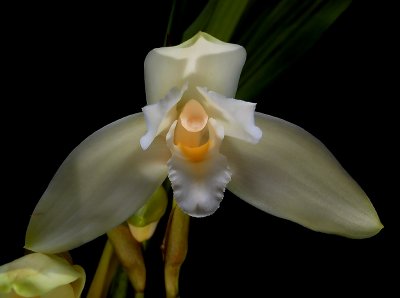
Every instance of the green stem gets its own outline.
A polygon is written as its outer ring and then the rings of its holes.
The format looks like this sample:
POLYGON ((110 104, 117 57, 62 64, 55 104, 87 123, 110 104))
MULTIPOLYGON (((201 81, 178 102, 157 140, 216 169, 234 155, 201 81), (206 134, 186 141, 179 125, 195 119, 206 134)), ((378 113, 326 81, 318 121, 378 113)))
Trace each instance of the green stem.
POLYGON ((127 274, 130 281, 134 289, 138 293, 143 293, 145 288, 146 276, 146 271, 140 243, 132 236, 127 225, 119 225, 107 233, 108 237, 114 248, 117 256, 122 266, 127 274))
POLYGON ((118 262, 112 246, 109 240, 106 243, 101 257, 94 277, 89 290, 87 297, 90 298, 103 298, 107 297, 107 293, 111 283, 112 279, 115 274, 117 268, 118 262))
POLYGON ((164 272, 166 292, 166 296, 169 298, 174 298, 179 297, 179 275, 180 269, 186 257, 188 246, 189 216, 181 211, 181 209, 174 203, 173 207, 171 211, 166 233, 162 247, 165 265, 164 272))

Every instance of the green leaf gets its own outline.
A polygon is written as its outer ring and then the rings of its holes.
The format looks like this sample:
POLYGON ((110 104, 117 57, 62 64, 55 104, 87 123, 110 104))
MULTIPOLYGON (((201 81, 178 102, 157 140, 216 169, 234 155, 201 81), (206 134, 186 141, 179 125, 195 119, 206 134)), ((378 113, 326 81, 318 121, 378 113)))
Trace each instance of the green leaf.
POLYGON ((163 47, 168 46, 168 40, 169 40, 173 25, 173 23, 176 13, 176 8, 177 2, 178 1, 174 0, 172 2, 171 10, 170 13, 167 27, 164 39, 164 42, 163 47))
POLYGON ((198 17, 188 28, 183 35, 183 41, 184 41, 190 38, 200 31, 204 31, 217 38, 223 41, 229 41, 235 30, 242 16, 249 4, 250 0, 210 0, 198 17))
POLYGON ((238 43, 242 45, 246 48, 248 55, 248 60, 244 67, 237 92, 237 98, 254 98, 285 69, 314 44, 325 30, 331 25, 350 4, 352 0, 333 0, 299 1, 283 0, 274 6, 266 8, 239 38, 238 43))

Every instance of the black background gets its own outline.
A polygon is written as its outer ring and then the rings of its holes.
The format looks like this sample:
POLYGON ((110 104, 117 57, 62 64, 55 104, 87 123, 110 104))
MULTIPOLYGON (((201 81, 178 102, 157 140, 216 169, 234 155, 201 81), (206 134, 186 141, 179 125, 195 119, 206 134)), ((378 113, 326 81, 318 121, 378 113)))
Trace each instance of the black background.
MULTIPOLYGON (((265 214, 227 192, 219 210, 212 216, 202 219, 192 219, 187 260, 183 266, 180 284, 182 297, 273 297, 287 294, 324 296, 328 294, 365 293, 377 290, 384 296, 395 285, 390 270, 398 268, 398 249, 393 242, 394 226, 393 188, 394 177, 390 169, 395 166, 392 97, 386 94, 387 45, 380 25, 370 14, 381 17, 379 8, 355 1, 305 56, 282 75, 256 99, 258 111, 281 117, 306 129, 324 142, 345 168, 369 195, 385 227, 380 234, 370 239, 354 240, 313 232, 293 223, 265 214)), ((121 117, 138 112, 145 103, 143 76, 143 60, 149 50, 162 45, 170 6, 169 0, 157 5, 153 2, 129 7, 107 6, 37 5, 10 8, 10 20, 6 27, 7 39, 5 60, 7 64, 2 108, 3 190, 1 226, 1 264, 19 257, 23 254, 24 233, 32 210, 55 172, 70 151, 92 132, 121 117)), ((164 229, 160 226, 145 258, 148 263, 148 297, 163 297, 162 266, 159 247, 164 229)), ((105 238, 100 238, 72 251, 75 262, 85 267, 90 278, 100 255, 105 238)), ((193 12, 188 12, 187 20, 182 20, 182 26, 190 22, 193 12)))

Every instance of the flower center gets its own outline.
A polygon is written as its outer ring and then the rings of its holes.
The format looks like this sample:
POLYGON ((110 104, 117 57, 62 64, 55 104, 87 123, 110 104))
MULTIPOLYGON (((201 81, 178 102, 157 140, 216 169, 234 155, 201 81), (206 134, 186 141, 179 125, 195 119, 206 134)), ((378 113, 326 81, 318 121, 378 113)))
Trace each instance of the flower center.
POLYGON ((206 112, 200 103, 193 99, 190 99, 185 105, 179 117, 181 124, 187 131, 192 132, 198 132, 202 130, 207 124, 208 120, 208 116, 206 112))
POLYGON ((197 101, 191 98, 185 105, 180 113, 177 125, 175 129, 174 143, 179 147, 184 156, 190 160, 195 162, 203 160, 208 151, 210 144, 207 123, 208 125, 208 116, 202 105, 197 101))

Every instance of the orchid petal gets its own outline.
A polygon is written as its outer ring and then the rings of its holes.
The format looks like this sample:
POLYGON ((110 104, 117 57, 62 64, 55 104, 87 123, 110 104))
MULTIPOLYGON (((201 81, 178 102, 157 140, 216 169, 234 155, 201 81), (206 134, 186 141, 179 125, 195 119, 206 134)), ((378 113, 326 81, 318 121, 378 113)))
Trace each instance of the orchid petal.
POLYGON ((187 84, 184 84, 181 89, 176 88, 172 88, 164 98, 157 102, 153 104, 145 106, 142 110, 143 110, 147 128, 147 132, 140 140, 140 144, 145 151, 151 144, 156 136, 169 128, 173 122, 177 117, 176 105, 182 97, 183 93, 187 90, 187 84))
POLYGON ((229 166, 232 170, 232 180, 227 187, 236 195, 252 205, 266 212, 298 223, 313 230, 328 233, 336 234, 352 238, 363 238, 375 235, 383 227, 374 208, 366 195, 358 185, 347 173, 323 144, 310 134, 296 125, 274 117, 262 114, 256 112, 256 124, 263 130, 263 139, 255 145, 231 138, 226 138, 221 148, 221 152, 228 158, 229 166))
POLYGON ((85 281, 85 274, 82 268, 76 265, 72 266, 65 260, 56 256, 50 256, 38 253, 32 253, 11 262, 0 267, 0 293, 10 293, 14 292, 18 295, 25 297, 41 296, 44 297, 79 297, 85 281), (79 284, 78 290, 74 294, 74 287, 73 283, 79 284), (70 294, 67 296, 54 296, 55 293, 70 294))
POLYGON ((182 86, 186 81, 190 82, 188 93, 190 95, 196 93, 195 86, 207 86, 209 89, 232 98, 236 92, 241 70, 244 64, 246 56, 246 52, 244 48, 238 45, 223 42, 201 31, 191 39, 177 46, 158 48, 151 51, 147 56, 145 62, 145 79, 147 103, 150 104, 157 102, 170 90, 171 86, 182 86))
POLYGON ((121 119, 101 129, 90 136, 77 147, 67 158, 59 169, 36 207, 29 224, 26 237, 26 248, 35 251, 53 253, 69 250, 96 238, 127 219, 140 208, 167 176, 167 170, 166 163, 169 158, 170 154, 163 138, 156 138, 150 148, 144 152, 140 146, 139 140, 146 130, 143 114, 139 113, 121 119))
POLYGON ((231 173, 228 167, 226 158, 218 152, 223 136, 223 128, 218 126, 214 119, 209 119, 209 129, 210 139, 212 143, 211 147, 203 160, 194 162, 187 159, 177 146, 173 144, 175 127, 178 121, 175 121, 167 135, 167 142, 173 154, 171 158, 168 162, 169 176, 174 192, 174 196, 177 203, 182 210, 189 215, 195 217, 204 217, 212 214, 217 210, 224 195, 225 188, 231 177, 231 173))
POLYGON ((210 117, 217 119, 219 123, 223 124, 225 135, 234 137, 252 143, 256 143, 262 138, 262 131, 255 125, 254 114, 256 105, 257 104, 223 96, 215 92, 207 90, 205 87, 199 87, 197 88, 201 95, 205 98, 210 117))

